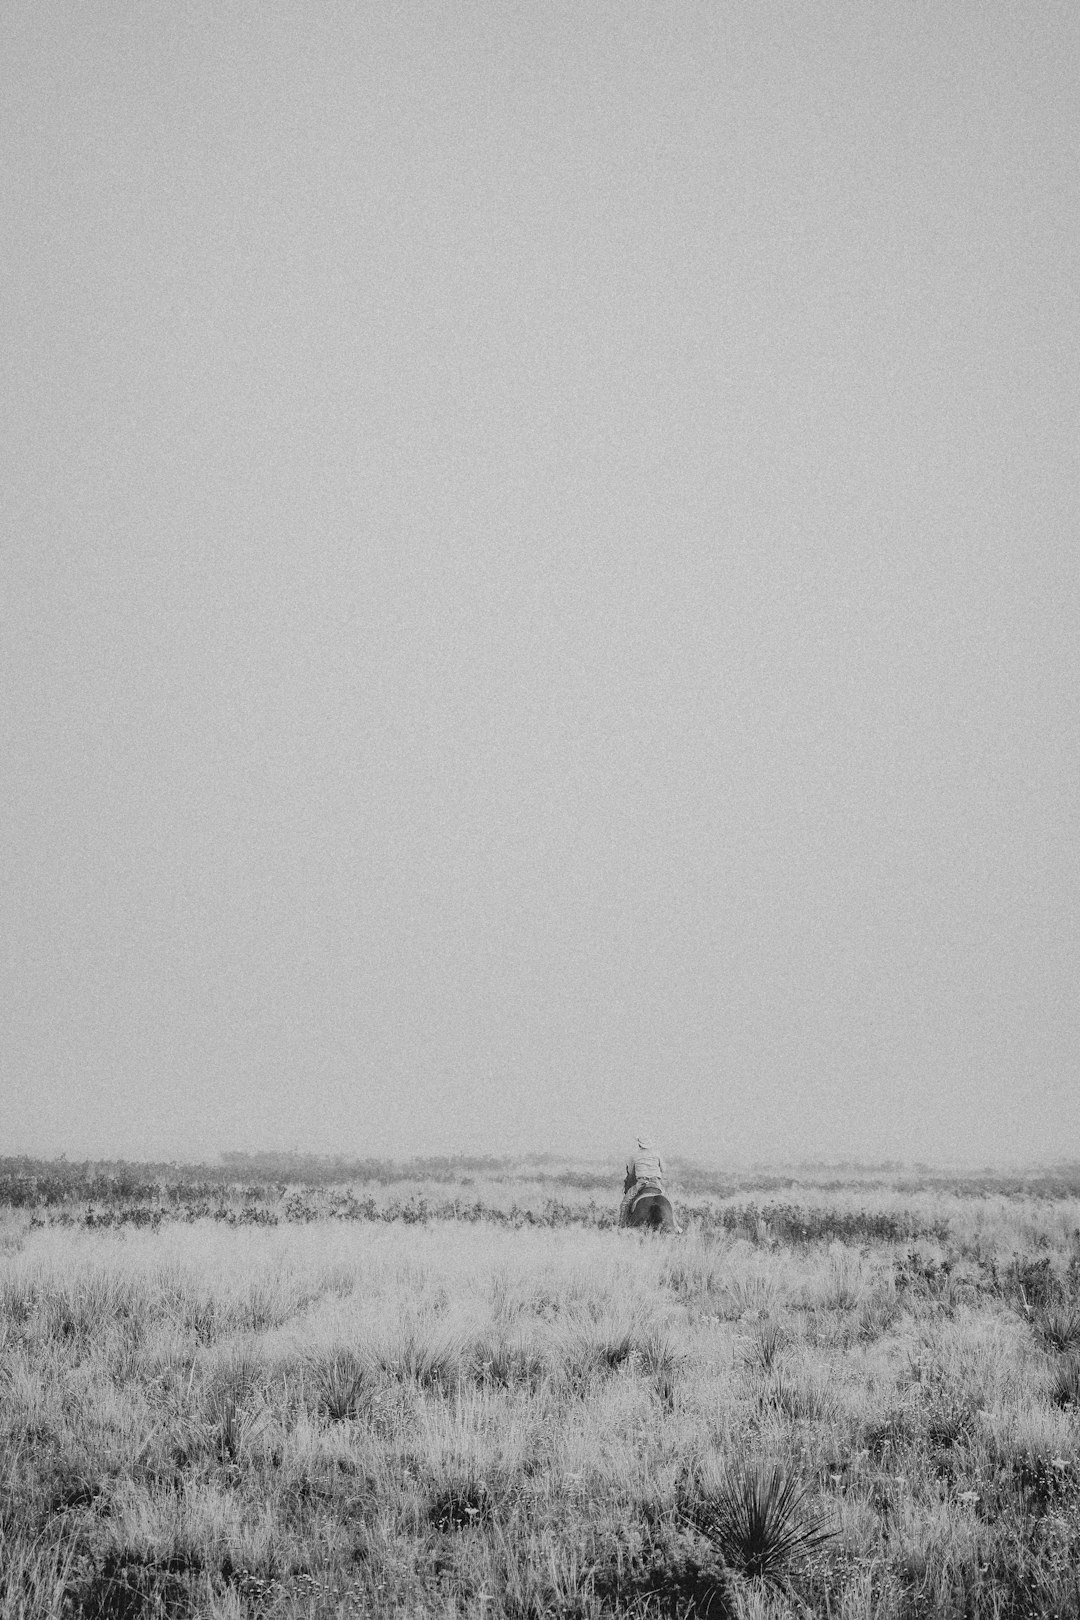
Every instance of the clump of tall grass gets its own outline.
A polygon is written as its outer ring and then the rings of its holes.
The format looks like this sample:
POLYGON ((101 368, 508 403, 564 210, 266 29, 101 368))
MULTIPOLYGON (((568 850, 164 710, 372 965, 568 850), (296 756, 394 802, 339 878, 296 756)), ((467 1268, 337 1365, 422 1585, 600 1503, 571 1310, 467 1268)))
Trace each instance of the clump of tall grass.
POLYGON ((772 1409, 793 1422, 821 1423, 833 1415, 834 1403, 826 1384, 812 1377, 796 1377, 785 1373, 777 1366, 762 1390, 758 1401, 762 1409, 772 1409))
POLYGON ((7 1536, 0 1532, 0 1614, 12 1617, 58 1615, 66 1611, 65 1597, 69 1587, 77 1551, 77 1538, 65 1528, 59 1537, 53 1532, 45 1536, 7 1536))
POLYGON ((260 1415, 253 1410, 251 1401, 260 1370, 257 1360, 240 1349, 222 1359, 210 1378, 206 1391, 206 1417, 210 1447, 221 1463, 236 1463, 245 1447, 260 1426, 260 1415))
POLYGON ((776 1280, 773 1276, 755 1270, 731 1276, 720 1289, 721 1314, 730 1319, 742 1319, 765 1318, 773 1315, 777 1307, 778 1291, 776 1280))
POLYGON ((631 1320, 614 1317, 592 1325, 574 1327, 552 1342, 552 1374, 557 1385, 575 1395, 585 1395, 595 1380, 604 1378, 621 1370, 629 1370, 640 1352, 643 1338, 631 1320))
POLYGON ((976 1410, 972 1401, 960 1392, 949 1390, 938 1391, 925 1411, 925 1437, 929 1446, 941 1450, 947 1450, 955 1446, 962 1440, 970 1436, 973 1430, 976 1410))
POLYGON ((607 1331, 597 1336, 591 1344, 600 1366, 609 1370, 615 1370, 628 1362, 633 1354, 636 1346, 636 1335, 630 1323, 613 1324, 607 1331))
POLYGON ((1070 1353, 1059 1363, 1052 1377, 1050 1393, 1053 1404, 1062 1409, 1075 1408, 1080 1409, 1080 1354, 1070 1353))
POLYGON ((844 1312, 853 1310, 861 1302, 863 1295, 863 1283, 861 1266, 858 1257, 853 1255, 839 1244, 830 1254, 827 1276, 822 1301, 826 1308, 844 1312))
POLYGON ((160 1309, 177 1328, 193 1336, 201 1344, 209 1346, 225 1325, 223 1303, 207 1284, 174 1268, 162 1276, 159 1293, 160 1309))
POLYGON ((145 1304, 135 1283, 123 1274, 94 1269, 72 1279, 45 1277, 32 1286, 31 1296, 46 1336, 60 1342, 86 1344, 111 1325, 122 1322, 131 1334, 140 1335, 144 1327, 145 1304))
POLYGON ((668 1249, 665 1253, 660 1273, 663 1283, 678 1296, 689 1298, 707 1296, 718 1291, 724 1282, 728 1245, 722 1242, 706 1241, 697 1229, 690 1231, 681 1243, 668 1249))
POLYGON ((654 1327, 643 1335, 637 1343, 635 1352, 636 1362, 642 1372, 651 1377, 654 1391, 663 1408, 669 1412, 674 1412, 678 1401, 680 1375, 685 1365, 685 1357, 672 1340, 660 1327, 654 1327))
POLYGON ((327 1359, 315 1363, 312 1370, 318 1408, 332 1423, 357 1418, 369 1403, 372 1393, 373 1369, 371 1361, 352 1348, 334 1350, 327 1359))
POLYGON ((774 1373, 789 1342, 789 1336, 778 1320, 771 1317, 761 1323, 745 1350, 745 1360, 749 1369, 766 1377, 774 1373))
POLYGON ((907 1405, 897 1403, 862 1427, 860 1438, 861 1443, 870 1458, 879 1463, 888 1463, 895 1460, 897 1454, 911 1446, 917 1436, 912 1412, 907 1405))
POLYGON ((461 1383, 466 1357, 466 1348, 461 1334, 445 1323, 408 1323, 397 1339, 385 1342, 375 1350, 373 1359, 376 1366, 389 1380, 414 1384, 422 1389, 450 1391, 461 1383))
POLYGON ((1006 1286, 1016 1294, 1021 1310, 1029 1316, 1040 1307, 1047 1305, 1061 1298, 1061 1284, 1049 1255, 1029 1256, 1015 1254, 1006 1275, 1006 1286))
POLYGON ((748 1465, 721 1480, 698 1501, 694 1516, 698 1526, 720 1552, 727 1565, 745 1576, 757 1578, 779 1587, 785 1586, 795 1563, 820 1548, 834 1535, 820 1515, 807 1510, 808 1487, 778 1464, 769 1467, 748 1465))
POLYGON ((1029 1319, 1037 1337, 1047 1350, 1059 1353, 1067 1353, 1080 1348, 1080 1304, 1051 1301, 1042 1304, 1032 1310, 1029 1319))
POLYGON ((512 1332, 498 1331, 488 1337, 481 1336, 470 1349, 469 1368, 473 1381, 483 1386, 509 1390, 519 1387, 536 1390, 552 1375, 544 1343, 534 1331, 532 1335, 520 1329, 512 1332))
POLYGON ((902 1313, 901 1306, 893 1287, 880 1287, 861 1300, 856 1311, 856 1335, 862 1342, 869 1343, 877 1339, 895 1325, 902 1313))

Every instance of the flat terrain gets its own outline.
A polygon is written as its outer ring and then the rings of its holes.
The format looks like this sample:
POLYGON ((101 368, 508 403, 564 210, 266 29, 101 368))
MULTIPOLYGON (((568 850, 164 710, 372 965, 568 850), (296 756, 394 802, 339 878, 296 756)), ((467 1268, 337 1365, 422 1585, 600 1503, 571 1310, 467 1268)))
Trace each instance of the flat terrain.
POLYGON ((47 1166, 0 1160, 0 1614, 9 1616, 564 1615, 1080 1615, 1080 1177, 958 1179, 897 1172, 710 1177, 685 1166, 672 1185, 685 1233, 668 1240, 615 1230, 619 1177, 603 1167, 431 1163, 410 1169, 237 1159, 214 1171, 164 1166, 47 1166))

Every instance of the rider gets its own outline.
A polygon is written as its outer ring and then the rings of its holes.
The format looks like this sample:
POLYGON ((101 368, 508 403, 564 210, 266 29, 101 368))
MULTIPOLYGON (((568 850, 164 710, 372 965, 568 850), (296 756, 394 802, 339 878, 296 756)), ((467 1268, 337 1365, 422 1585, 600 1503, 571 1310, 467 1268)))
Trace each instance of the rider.
POLYGON ((618 1225, 623 1226, 628 1225, 630 1209, 635 1199, 647 1189, 664 1193, 664 1168, 662 1160, 648 1132, 641 1132, 636 1139, 636 1150, 627 1164, 618 1225))

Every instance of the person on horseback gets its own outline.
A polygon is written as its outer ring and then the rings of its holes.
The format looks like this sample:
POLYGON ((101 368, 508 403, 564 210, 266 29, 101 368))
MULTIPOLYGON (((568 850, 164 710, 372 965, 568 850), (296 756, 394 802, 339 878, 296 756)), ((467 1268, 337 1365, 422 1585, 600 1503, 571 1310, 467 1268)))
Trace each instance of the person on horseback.
POLYGON ((664 1195, 664 1169, 663 1162, 649 1134, 643 1131, 637 1138, 635 1152, 627 1163, 618 1223, 620 1227, 630 1225, 631 1209, 637 1199, 647 1191, 664 1195))

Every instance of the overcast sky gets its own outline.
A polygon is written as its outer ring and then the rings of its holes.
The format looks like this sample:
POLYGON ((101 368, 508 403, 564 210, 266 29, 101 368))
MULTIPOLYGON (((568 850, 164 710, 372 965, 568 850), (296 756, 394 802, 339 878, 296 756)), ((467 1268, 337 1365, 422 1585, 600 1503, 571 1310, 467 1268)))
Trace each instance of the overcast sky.
POLYGON ((0 25, 0 458, 2 477, 0 1152, 179 1156, 240 1147, 388 1153, 589 1149, 620 1155, 640 1119, 672 1153, 990 1159, 1080 1153, 1080 14, 1074 0, 907 0, 774 4, 768 0, 305 4, 6 0, 0 25))

